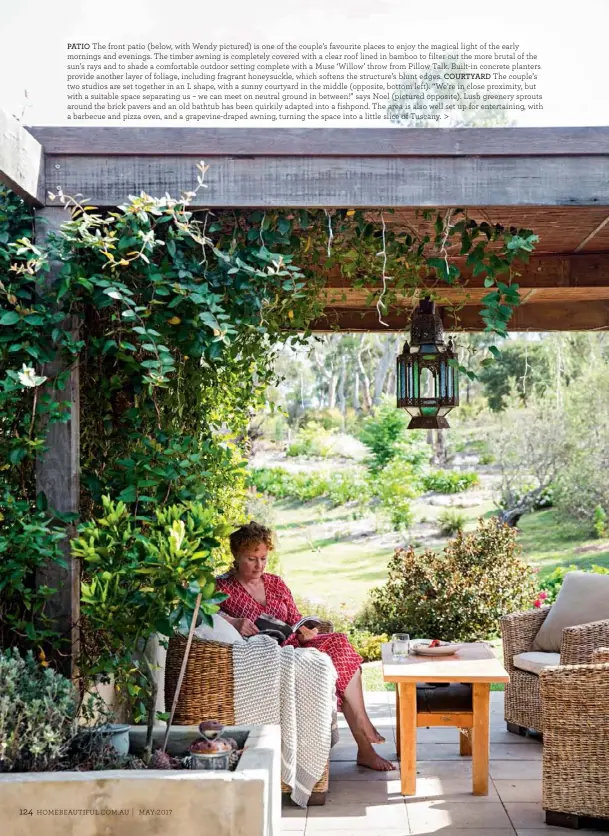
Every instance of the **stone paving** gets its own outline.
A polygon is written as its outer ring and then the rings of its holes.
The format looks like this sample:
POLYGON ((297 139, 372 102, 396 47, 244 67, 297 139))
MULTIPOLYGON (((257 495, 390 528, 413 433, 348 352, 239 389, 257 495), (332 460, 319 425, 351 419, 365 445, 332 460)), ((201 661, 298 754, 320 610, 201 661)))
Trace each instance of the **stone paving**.
MULTIPOLYGON (((523 738, 507 733, 503 716, 503 692, 491 693, 490 785, 488 797, 474 797, 471 791, 471 758, 459 757, 458 730, 449 728, 419 729, 417 739, 417 796, 404 798, 400 793, 400 776, 395 747, 395 695, 390 692, 367 692, 366 702, 370 715, 387 742, 376 747, 380 754, 394 762, 397 769, 387 773, 379 773, 358 767, 355 762, 356 748, 348 728, 340 714, 340 741, 331 754, 330 786, 326 805, 302 810, 284 801, 282 812, 282 833, 309 836, 337 836, 351 833, 355 836, 406 836, 412 834, 432 834, 442 836, 565 836, 569 830, 545 826, 541 803, 542 743, 532 738, 523 738)), ((599 831, 579 830, 579 834, 599 831)))

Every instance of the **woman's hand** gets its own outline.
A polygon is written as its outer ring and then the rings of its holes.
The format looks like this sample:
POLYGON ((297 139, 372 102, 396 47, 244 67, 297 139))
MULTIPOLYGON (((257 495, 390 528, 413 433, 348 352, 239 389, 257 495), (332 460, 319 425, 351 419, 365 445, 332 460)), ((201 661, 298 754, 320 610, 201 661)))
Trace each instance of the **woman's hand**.
POLYGON ((233 624, 240 634, 245 637, 249 637, 259 633, 259 628, 249 618, 233 618, 233 624))
POLYGON ((301 643, 309 641, 313 639, 317 636, 319 632, 319 628, 308 628, 305 626, 301 626, 297 632, 297 634, 301 643))

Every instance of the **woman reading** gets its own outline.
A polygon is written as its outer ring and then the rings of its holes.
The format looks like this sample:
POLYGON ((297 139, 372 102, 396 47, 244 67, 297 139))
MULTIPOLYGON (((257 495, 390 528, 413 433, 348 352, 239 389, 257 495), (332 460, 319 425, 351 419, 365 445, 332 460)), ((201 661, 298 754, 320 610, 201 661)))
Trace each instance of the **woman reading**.
MULTIPOLYGON (((268 552, 273 549, 272 531, 252 521, 234 532, 229 539, 234 561, 233 569, 217 579, 217 588, 229 596, 221 605, 222 614, 246 638, 260 632, 255 622, 263 613, 294 625, 302 617, 296 606, 291 592, 280 577, 265 572, 268 552)), ((367 714, 364 702, 360 667, 363 660, 351 645, 346 635, 341 633, 319 633, 317 628, 312 629, 302 626, 297 633, 289 637, 283 644, 312 648, 329 655, 337 672, 337 705, 344 715, 358 746, 357 764, 384 772, 394 768, 393 764, 376 753, 371 744, 384 742, 384 738, 378 733, 367 714)))

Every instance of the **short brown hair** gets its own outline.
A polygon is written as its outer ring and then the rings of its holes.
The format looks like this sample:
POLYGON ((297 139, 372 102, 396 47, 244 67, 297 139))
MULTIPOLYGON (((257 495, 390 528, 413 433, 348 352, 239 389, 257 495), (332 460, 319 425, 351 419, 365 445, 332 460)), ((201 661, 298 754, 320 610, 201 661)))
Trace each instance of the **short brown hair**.
POLYGON ((263 543, 268 547, 269 551, 273 550, 274 546, 272 533, 271 529, 252 521, 248 524, 242 526, 230 535, 230 548, 234 557, 238 557, 242 553, 244 549, 250 546, 256 546, 263 543))

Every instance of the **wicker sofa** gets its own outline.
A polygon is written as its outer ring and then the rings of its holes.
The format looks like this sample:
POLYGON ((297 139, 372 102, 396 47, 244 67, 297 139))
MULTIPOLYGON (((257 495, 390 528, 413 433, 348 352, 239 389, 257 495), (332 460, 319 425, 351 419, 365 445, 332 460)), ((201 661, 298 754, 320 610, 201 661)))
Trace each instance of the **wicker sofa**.
POLYGON ((609 819, 609 646, 594 651, 590 664, 559 665, 541 672, 539 678, 542 708, 542 722, 544 737, 543 760, 543 803, 547 824, 577 828, 586 824, 582 817, 609 819))
MULTIPOLYGON (((544 733, 539 674, 523 670, 514 664, 514 656, 532 651, 533 642, 552 607, 541 608, 507 615, 500 620, 504 654, 504 664, 510 676, 510 681, 505 688, 505 715, 508 731, 523 735, 529 730, 544 733)), ((560 667, 590 663, 595 650, 609 644, 609 619, 566 628, 562 632, 560 651, 560 667)))
MULTIPOLYGON (((232 646, 214 641, 194 639, 192 643, 173 722, 177 725, 196 725, 204 718, 214 718, 226 725, 233 725, 235 720, 232 646)), ((180 635, 174 635, 169 640, 165 665, 165 700, 166 712, 171 709, 186 645, 186 638, 180 635)), ((329 762, 322 776, 315 786, 309 801, 310 806, 325 804, 329 781, 329 762)), ((321 626, 324 632, 332 632, 332 626, 328 623, 321 626)), ((291 793, 291 788, 282 783, 282 793, 287 794, 291 793)))

